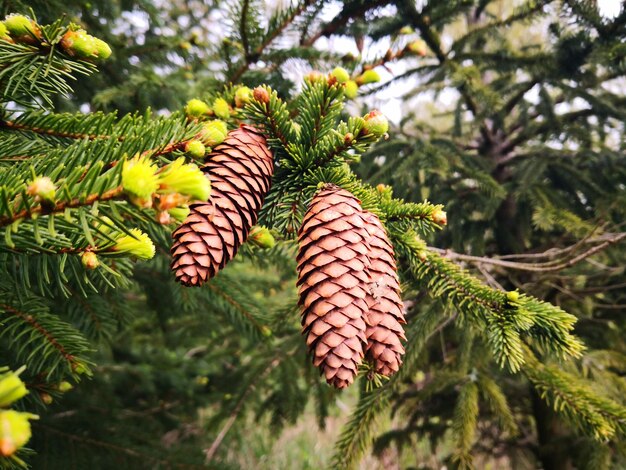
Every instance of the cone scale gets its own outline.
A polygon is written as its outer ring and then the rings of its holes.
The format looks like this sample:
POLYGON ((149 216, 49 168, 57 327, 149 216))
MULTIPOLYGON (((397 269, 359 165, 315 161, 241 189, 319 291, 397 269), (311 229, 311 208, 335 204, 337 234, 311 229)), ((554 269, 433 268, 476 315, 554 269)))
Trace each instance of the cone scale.
POLYGON ((187 286, 200 286, 216 275, 236 254, 240 246, 245 242, 252 226, 256 223, 264 198, 270 188, 273 171, 273 157, 267 146, 265 137, 254 127, 243 125, 239 128, 230 132, 224 142, 214 148, 207 160, 203 170, 211 182, 211 199, 206 202, 191 204, 190 213, 181 226, 173 233, 172 258, 171 267, 178 281, 187 286))

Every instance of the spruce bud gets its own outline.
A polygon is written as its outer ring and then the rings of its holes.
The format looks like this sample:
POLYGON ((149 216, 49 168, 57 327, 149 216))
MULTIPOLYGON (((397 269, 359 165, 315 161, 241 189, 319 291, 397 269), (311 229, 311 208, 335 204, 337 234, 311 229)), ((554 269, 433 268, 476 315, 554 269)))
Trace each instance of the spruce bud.
POLYGON ((85 251, 81 256, 81 262, 84 268, 89 270, 93 270, 97 268, 100 264, 97 256, 95 252, 89 251, 85 251))
POLYGON ((206 148, 204 144, 199 140, 193 140, 187 141, 184 148, 186 153, 190 156, 195 159, 201 159, 205 156, 206 152, 206 148))
POLYGON ((37 419, 37 416, 32 414, 13 410, 4 410, 0 412, 0 455, 7 457, 12 455, 27 443, 31 436, 31 431, 29 419, 37 419))
POLYGON ((153 193, 157 192, 158 186, 158 180, 156 174, 157 169, 156 165, 152 164, 149 158, 136 155, 133 159, 127 160, 123 163, 122 176, 122 185, 126 193, 140 200, 150 199, 153 193))
POLYGON ((185 164, 185 159, 181 157, 165 167, 158 175, 159 191, 166 193, 178 193, 189 196, 194 199, 204 201, 208 200, 210 193, 210 181, 198 167, 196 164, 185 164))
POLYGON ((364 117, 364 129, 366 133, 371 134, 377 137, 381 137, 388 131, 389 125, 387 118, 378 110, 373 110, 364 117))
POLYGON ((213 147, 223 142, 226 138, 228 133, 228 129, 226 123, 220 120, 213 120, 205 123, 199 135, 200 138, 205 145, 206 146, 213 147))
POLYGON ((212 109, 214 113, 218 118, 226 120, 230 117, 231 111, 230 106, 227 101, 223 98, 216 98, 213 103, 212 109))
POLYGON ((336 67, 331 73, 331 77, 332 75, 336 79, 338 83, 345 83, 350 80, 350 75, 344 68, 340 67, 336 67))
POLYGON ((372 69, 364 71, 360 76, 356 78, 356 82, 359 86, 362 85, 378 82, 381 80, 380 75, 375 70, 372 69))
POLYGON ((431 216, 433 221, 434 222, 440 225, 447 225, 447 216, 446 212, 440 209, 435 209, 432 214, 431 216))
POLYGON ((195 119, 200 118, 201 116, 209 114, 211 110, 209 106, 203 101, 199 99, 192 99, 187 102, 185 107, 185 111, 188 117, 195 119))
POLYGON ((276 243, 274 238, 270 231, 266 227, 260 226, 256 226, 252 228, 250 233, 249 238, 253 243, 261 248, 268 249, 274 247, 276 243))
POLYGON ((249 87, 245 86, 240 86, 235 93, 235 103, 236 107, 241 108, 245 106, 252 98, 252 91, 249 87))
POLYGON ((34 196, 36 200, 41 201, 54 202, 55 197, 56 193, 56 187, 50 178, 46 176, 42 176, 34 179, 29 185, 27 189, 27 194, 34 196))
POLYGON ((15 372, 10 372, 3 375, 0 379, 0 407, 7 407, 27 394, 28 392, 23 382, 15 372))
POLYGON ((11 14, 6 17, 4 23, 6 29, 10 35, 15 41, 32 45, 38 43, 42 37, 40 28, 32 19, 20 14, 11 14))
POLYGON ((257 101, 261 103, 268 104, 270 101, 270 96, 268 91, 264 87, 258 86, 260 87, 256 87, 253 91, 253 98, 257 101))
POLYGON ((346 98, 350 99, 354 99, 358 94, 358 87, 357 83, 353 80, 349 80, 345 82, 344 87, 344 94, 346 98))
MULTIPOLYGON (((113 251, 121 253, 127 253, 135 256, 141 259, 151 259, 155 253, 155 246, 154 244, 147 234, 143 233, 140 229, 134 228, 129 231, 132 235, 123 235, 116 239, 116 243, 112 248, 113 251)), ((79 374, 78 370, 75 371, 79 374)))

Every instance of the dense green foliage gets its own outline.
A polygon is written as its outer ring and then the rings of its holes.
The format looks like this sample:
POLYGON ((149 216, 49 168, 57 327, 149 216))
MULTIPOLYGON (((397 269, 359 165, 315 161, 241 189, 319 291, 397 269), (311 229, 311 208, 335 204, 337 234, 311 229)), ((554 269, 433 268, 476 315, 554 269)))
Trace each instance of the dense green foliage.
MULTIPOLYGON (((271 436, 312 414, 322 428, 342 396, 324 384, 307 358, 295 298, 295 237, 308 202, 321 183, 335 183, 352 192, 385 223, 398 257, 407 308, 407 352, 401 372, 385 381, 365 370, 356 386, 359 398, 336 443, 334 459, 322 464, 351 469, 371 450, 382 460, 403 466, 537 468, 617 468, 626 465, 626 352, 623 339, 626 253, 623 248, 626 199, 624 160, 626 10, 612 20, 600 16, 594 2, 410 1, 296 2, 265 14, 262 2, 140 2, 70 2, 4 2, 0 13, 36 13, 44 38, 34 45, 0 40, 0 365, 27 368, 21 375, 31 392, 19 405, 40 415, 29 444, 37 453, 27 459, 36 468, 236 468, 246 465, 252 419, 271 436), (184 144, 198 135, 201 124, 184 116, 183 103, 194 96, 210 104, 222 97, 231 105, 228 127, 251 121, 266 132, 278 167, 260 219, 279 242, 269 250, 247 243, 234 262, 202 289, 185 289, 174 282, 168 266, 171 224, 160 224, 157 210, 135 205, 123 183, 124 162, 139 153, 163 168, 184 154, 184 144), (61 42, 70 20, 111 44, 113 56, 96 64, 74 57, 61 42), (402 116, 383 141, 366 130, 362 115, 389 90, 402 90, 402 116), (387 81, 360 85, 358 98, 325 74, 340 63, 357 82, 365 70, 393 71, 387 81), (140 229, 157 245, 155 258, 139 262, 142 251, 116 249, 119 239, 140 229), (270 100, 238 106, 234 97, 238 85, 265 86, 270 100), (338 53, 324 44, 327 37, 356 44, 355 54, 338 53), (51 178, 57 192, 49 198, 31 184, 42 175, 51 178), (84 252, 97 252, 99 267, 87 270, 84 252), (67 380, 76 385, 71 392, 59 385, 67 380)), ((290 464, 306 469, 314 450, 290 464)))

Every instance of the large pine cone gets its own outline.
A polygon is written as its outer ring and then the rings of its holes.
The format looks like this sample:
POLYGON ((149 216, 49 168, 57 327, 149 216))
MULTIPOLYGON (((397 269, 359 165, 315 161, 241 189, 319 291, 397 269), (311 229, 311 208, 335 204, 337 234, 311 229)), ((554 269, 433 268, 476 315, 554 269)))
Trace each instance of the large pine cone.
POLYGON ((299 232, 299 248, 297 259, 299 301, 302 311, 303 332, 307 337, 307 344, 313 356, 313 363, 320 368, 328 383, 338 388, 345 388, 353 382, 363 357, 366 342, 364 314, 367 309, 366 301, 369 279, 367 269, 369 264, 367 239, 368 234, 364 227, 363 212, 357 199, 350 193, 334 185, 328 185, 314 197, 306 214, 299 232))
POLYGON ((366 299, 368 306, 366 317, 367 326, 366 331, 367 342, 366 353, 366 359, 373 363, 376 372, 388 377, 399 370, 404 352, 401 340, 406 340, 402 326, 405 322, 399 282, 393 248, 381 223, 377 216, 369 212, 365 212, 366 229, 369 235, 369 255, 371 262, 369 267, 370 283, 370 288, 366 299))
POLYGON ((203 169, 212 184, 211 197, 208 202, 191 204, 189 215, 181 226, 173 233, 172 260, 171 267, 178 281, 187 286, 198 286, 210 279, 232 259, 246 239, 250 229, 256 222, 265 196, 270 188, 273 171, 273 157, 267 146, 265 137, 257 130, 250 126, 243 126, 230 132, 226 140, 211 152, 203 169))

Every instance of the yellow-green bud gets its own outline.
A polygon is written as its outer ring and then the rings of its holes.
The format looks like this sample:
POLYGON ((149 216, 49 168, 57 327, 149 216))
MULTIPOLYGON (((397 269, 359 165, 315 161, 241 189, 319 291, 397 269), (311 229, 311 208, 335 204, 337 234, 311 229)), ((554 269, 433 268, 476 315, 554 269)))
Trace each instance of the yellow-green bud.
POLYGON ((218 118, 226 120, 230 117, 231 112, 230 107, 227 101, 223 98, 218 98, 214 100, 212 108, 214 113, 218 118))
POLYGON ((515 302, 519 300, 519 296, 520 296, 519 292, 516 290, 514 291, 508 291, 506 294, 507 300, 511 302, 515 302))
POLYGON ((447 225, 447 216, 446 212, 440 209, 435 209, 437 210, 434 210, 431 216, 433 221, 434 222, 441 225, 447 225))
POLYGON ((253 91, 253 99, 261 103, 268 104, 270 101, 270 97, 269 93, 266 88, 259 86, 260 87, 256 87, 253 91))
POLYGON ((186 206, 182 207, 177 207, 170 209, 167 211, 171 216, 173 218, 177 220, 182 222, 186 219, 190 212, 190 209, 186 206))
POLYGON ((190 156, 195 159, 201 159, 205 156, 206 152, 206 148, 204 144, 199 140, 190 140, 185 145, 185 152, 190 156))
POLYGON ((388 131, 389 125, 387 118, 378 110, 373 110, 364 117, 364 129, 366 133, 374 135, 378 137, 382 136, 388 131))
POLYGON ((99 57, 95 41, 96 38, 88 34, 83 30, 79 30, 77 31, 69 31, 64 34, 60 42, 60 44, 64 50, 68 55, 82 59, 91 59, 99 57))
POLYGON ((193 118, 198 118, 204 115, 209 114, 211 110, 207 103, 201 100, 197 99, 191 99, 186 103, 185 111, 188 117, 193 118))
POLYGON ((56 187, 50 178, 46 176, 42 176, 34 179, 29 185, 27 189, 27 193, 32 196, 33 196, 38 200, 42 200, 50 202, 53 202, 56 194, 56 187))
POLYGON ((196 164, 185 164, 185 159, 182 157, 163 168, 163 171, 159 175, 159 183, 160 187, 159 192, 168 193, 178 193, 189 196, 194 199, 203 201, 207 201, 209 197, 211 188, 210 181, 196 164))
POLYGON ((226 123, 220 120, 213 120, 205 123, 200 133, 200 137, 202 141, 206 146, 213 147, 223 142, 226 138, 228 134, 228 129, 226 123))
POLYGON ((16 14, 10 14, 5 19, 4 24, 10 35, 15 41, 31 44, 36 44, 41 38, 41 31, 38 25, 32 20, 24 15, 16 14))
POLYGON ((353 80, 348 80, 344 85, 344 93, 345 97, 349 99, 353 99, 357 96, 358 92, 358 87, 357 83, 353 80))
POLYGON ((143 157, 138 155, 133 158, 123 163, 122 178, 122 185, 125 192, 140 199, 150 199, 153 193, 157 192, 158 186, 158 179, 156 175, 157 166, 153 164, 148 157, 143 157))
POLYGON ((93 40, 97 57, 99 59, 103 60, 109 58, 112 52, 110 46, 104 41, 98 38, 94 38, 93 40))
POLYGON ((241 108, 245 106, 252 98, 252 91, 248 86, 239 87, 235 93, 235 103, 236 107, 241 108))
POLYGON ((273 334, 271 329, 265 325, 264 325, 262 326, 261 327, 261 331, 262 335, 266 337, 270 337, 273 334))
POLYGON ((311 83, 315 83, 324 79, 324 76, 318 71, 314 71, 309 72, 305 77, 305 80, 309 81, 311 83))
POLYGON ((3 375, 0 379, 0 407, 6 407, 26 395, 28 392, 23 382, 16 373, 12 372, 3 375))
POLYGON ((4 23, 2 22, 0 22, 0 40, 10 40, 10 36, 8 35, 8 31, 4 23))
POLYGON ((13 410, 4 410, 0 412, 0 455, 7 457, 12 455, 27 443, 31 436, 31 431, 29 419, 37 419, 37 416, 32 414, 13 410))
POLYGON ((62 393, 65 393, 73 389, 74 388, 72 384, 66 381, 63 381, 58 384, 57 389, 59 391, 62 393))
POLYGON ((266 227, 260 226, 256 226, 252 228, 248 239, 261 248, 268 249, 274 247, 276 243, 274 238, 270 231, 266 227))
POLYGON ((332 76, 335 77, 338 83, 345 83, 350 80, 350 75, 344 68, 340 67, 336 67, 331 73, 332 76))
POLYGON ((95 252, 89 251, 85 251, 81 256, 81 262, 84 268, 90 270, 96 269, 100 263, 97 256, 95 252))
POLYGON ((422 56, 425 56, 427 52, 427 47, 426 43, 422 40, 421 39, 417 39, 406 46, 407 50, 414 54, 422 56))
POLYGON ((414 31, 412 27, 408 26, 405 26, 400 29, 399 34, 404 35, 408 35, 413 33, 414 31))
POLYGON ((360 76, 356 78, 356 83, 359 85, 363 85, 371 83, 379 82, 381 78, 379 74, 375 70, 371 69, 365 71, 360 76))
MULTIPOLYGON (((132 235, 123 235, 116 240, 116 243, 111 250, 121 253, 128 253, 142 259, 151 259, 155 253, 155 246, 154 244, 147 234, 143 233, 139 228, 129 229, 132 235)), ((79 374, 78 370, 75 371, 79 374)))

